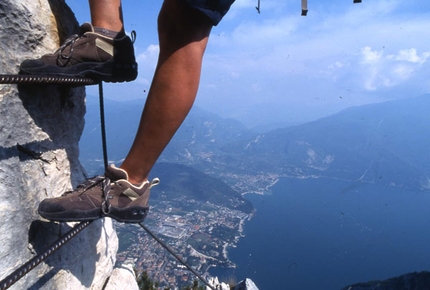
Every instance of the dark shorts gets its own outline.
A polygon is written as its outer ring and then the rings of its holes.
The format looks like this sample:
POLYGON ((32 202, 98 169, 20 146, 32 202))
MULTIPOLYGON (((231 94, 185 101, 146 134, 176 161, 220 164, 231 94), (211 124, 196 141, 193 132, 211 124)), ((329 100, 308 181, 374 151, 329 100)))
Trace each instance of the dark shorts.
POLYGON ((235 0, 184 0, 192 7, 198 10, 208 17, 212 22, 215 27, 227 12, 235 0))

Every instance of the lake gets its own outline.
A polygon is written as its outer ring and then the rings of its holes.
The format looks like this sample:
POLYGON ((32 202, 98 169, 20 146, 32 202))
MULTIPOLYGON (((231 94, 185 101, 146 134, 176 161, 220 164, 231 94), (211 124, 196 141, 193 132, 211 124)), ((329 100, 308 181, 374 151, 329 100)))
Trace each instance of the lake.
POLYGON ((252 279, 261 290, 272 289, 304 290, 309 289, 339 289, 353 283, 384 279, 416 271, 430 270, 430 210, 430 192, 408 190, 380 185, 356 183, 323 178, 315 179, 294 179, 286 178, 280 180, 272 189, 272 195, 247 195, 257 210, 255 217, 245 225, 245 236, 238 244, 237 248, 229 248, 229 258, 239 266, 235 269, 212 269, 211 274, 220 277, 223 282, 233 277, 238 281, 247 277, 252 279))

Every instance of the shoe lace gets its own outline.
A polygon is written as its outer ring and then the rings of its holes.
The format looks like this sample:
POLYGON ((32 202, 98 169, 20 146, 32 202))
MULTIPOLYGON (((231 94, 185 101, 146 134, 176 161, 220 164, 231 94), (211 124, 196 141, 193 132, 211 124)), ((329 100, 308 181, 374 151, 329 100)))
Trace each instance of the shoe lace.
POLYGON ((67 39, 66 40, 63 45, 59 46, 61 47, 57 50, 58 54, 58 57, 69 60, 72 56, 74 51, 74 43, 81 37, 77 34, 74 34, 67 39), (63 51, 68 47, 70 47, 68 54, 63 51))
POLYGON ((109 201, 112 197, 111 195, 110 197, 111 182, 110 178, 106 177, 104 177, 103 181, 102 179, 101 189, 103 196, 103 201, 101 207, 102 210, 104 214, 109 214, 111 209, 111 205, 109 201))
MULTIPOLYGON (((116 181, 111 181, 111 179, 105 176, 96 176, 94 177, 89 179, 85 181, 77 186, 77 190, 80 191, 80 195, 84 193, 88 190, 96 186, 100 186, 101 188, 102 196, 103 200, 102 203, 101 208, 104 214, 108 214, 109 213, 111 209, 111 205, 109 201, 112 197, 110 194, 111 184, 112 183, 116 183, 116 181)), ((63 196, 73 193, 77 191, 68 191, 63 194, 63 196)))
MULTIPOLYGON (((81 193, 83 193, 89 189, 99 184, 105 177, 103 176, 95 176, 95 177, 88 179, 82 183, 77 186, 77 190, 81 191, 81 193)), ((70 190, 72 191, 67 191, 62 195, 64 196, 73 193, 77 191, 70 190)))

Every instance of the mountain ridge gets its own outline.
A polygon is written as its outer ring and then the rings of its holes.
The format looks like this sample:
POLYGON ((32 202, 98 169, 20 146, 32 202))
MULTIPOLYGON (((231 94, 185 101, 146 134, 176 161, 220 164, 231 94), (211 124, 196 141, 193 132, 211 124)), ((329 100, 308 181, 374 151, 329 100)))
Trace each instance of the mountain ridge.
POLYGON ((429 97, 427 95, 416 98, 348 108, 331 116, 325 117, 315 121, 292 127, 279 129, 263 134, 257 135, 252 139, 237 141, 222 148, 228 154, 239 154, 248 159, 252 159, 256 167, 265 168, 281 175, 286 175, 300 178, 322 176, 345 179, 353 181, 373 182, 381 182, 387 185, 424 189, 428 189, 428 179, 430 175, 429 161, 430 151, 428 146, 430 139, 427 135, 423 134, 430 125, 430 121, 424 109, 430 105, 429 97))
MULTIPOLYGON (((194 108, 160 158, 160 162, 177 163, 190 166, 214 177, 221 178, 240 192, 256 192, 264 190, 280 177, 312 178, 325 177, 342 179, 356 182, 381 183, 385 185, 403 187, 420 190, 430 190, 430 138, 425 133, 430 124, 425 108, 430 106, 430 95, 424 95, 419 97, 352 107, 327 117, 304 124, 274 130, 264 133, 258 133, 250 130, 238 121, 221 118, 200 108, 194 108)), ((108 102, 106 112, 107 117, 115 112, 125 118, 123 121, 128 127, 118 122, 116 131, 108 122, 108 145, 110 159, 118 161, 124 158, 135 132, 141 108, 137 112, 135 103, 118 104, 111 110, 108 102), (127 106, 126 110, 122 110, 120 106, 127 106)), ((95 161, 94 152, 101 152, 96 146, 92 146, 92 157, 95 161)), ((92 140, 99 137, 92 133, 92 140)), ((93 120, 92 128, 96 127, 93 120)))

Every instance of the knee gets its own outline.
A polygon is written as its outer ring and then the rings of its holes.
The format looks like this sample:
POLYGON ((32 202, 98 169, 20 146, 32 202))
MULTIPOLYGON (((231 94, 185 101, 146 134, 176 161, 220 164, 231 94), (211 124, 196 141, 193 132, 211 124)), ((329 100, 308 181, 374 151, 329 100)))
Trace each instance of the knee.
POLYGON ((200 40, 208 36, 212 27, 211 22, 202 14, 198 11, 192 8, 183 0, 165 0, 158 17, 158 31, 160 39, 160 45, 165 41, 188 42, 200 40))

